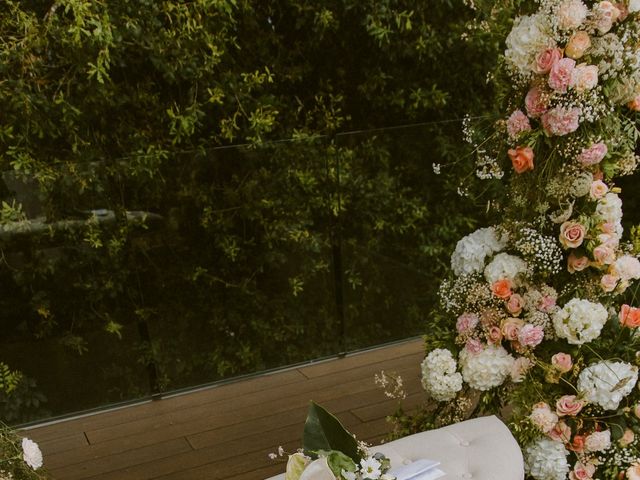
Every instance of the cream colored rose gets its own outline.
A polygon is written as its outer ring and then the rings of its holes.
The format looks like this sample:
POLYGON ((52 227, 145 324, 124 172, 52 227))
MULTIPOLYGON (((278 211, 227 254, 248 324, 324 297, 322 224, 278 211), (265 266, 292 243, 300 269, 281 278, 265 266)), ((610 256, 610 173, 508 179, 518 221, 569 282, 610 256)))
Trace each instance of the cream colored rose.
POLYGON ((591 46, 591 41, 590 37, 588 33, 583 31, 579 31, 572 35, 569 40, 565 49, 565 54, 569 57, 574 59, 578 59, 582 57, 591 46))
POLYGON ((619 440, 618 442, 620 446, 624 448, 625 447, 629 445, 634 441, 635 437, 635 436, 634 432, 630 429, 626 429, 623 435, 619 440))
POLYGON ((640 480, 640 461, 637 461, 629 467, 626 471, 626 478, 629 480, 640 480))
POLYGON ((532 412, 529 417, 532 423, 539 428, 542 432, 547 433, 555 427, 559 419, 557 414, 550 410, 549 405, 543 402, 541 402, 533 406, 532 412))
POLYGON ((611 445, 610 434, 609 429, 604 431, 594 432, 589 435, 585 440, 585 449, 591 452, 596 452, 606 450, 611 445))
POLYGON ((586 228, 580 223, 573 221, 566 221, 561 226, 559 240, 564 248, 577 248, 583 243, 586 233, 586 228))
POLYGON ((572 73, 571 86, 579 93, 593 89, 598 83, 598 67, 594 65, 589 65, 582 63, 575 67, 572 73))

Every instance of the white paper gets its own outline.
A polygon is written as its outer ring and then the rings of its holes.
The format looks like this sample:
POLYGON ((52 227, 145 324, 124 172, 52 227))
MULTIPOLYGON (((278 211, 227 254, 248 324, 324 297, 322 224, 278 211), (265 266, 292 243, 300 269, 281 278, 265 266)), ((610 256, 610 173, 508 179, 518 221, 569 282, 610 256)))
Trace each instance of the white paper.
POLYGON ((419 459, 409 464, 392 468, 388 472, 389 475, 396 477, 397 480, 434 480, 445 475, 445 473, 436 467, 440 464, 440 462, 424 459, 419 459))

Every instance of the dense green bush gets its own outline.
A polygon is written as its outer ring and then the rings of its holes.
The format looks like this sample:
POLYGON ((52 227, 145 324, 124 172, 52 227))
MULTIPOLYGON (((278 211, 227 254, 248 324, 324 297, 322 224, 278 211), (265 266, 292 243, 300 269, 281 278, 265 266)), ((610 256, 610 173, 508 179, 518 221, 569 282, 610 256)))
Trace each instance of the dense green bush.
POLYGON ((490 35, 475 35, 473 43, 462 40, 475 13, 458 0, 375 0, 310 2, 305 0, 139 0, 0 0, 0 93, 0 171, 4 171, 0 281, 3 340, 1 361, 24 372, 25 384, 0 398, 1 415, 14 423, 44 415, 42 391, 50 399, 47 408, 54 414, 263 369, 421 332, 452 242, 470 230, 484 210, 457 195, 459 173, 464 164, 460 117, 485 110, 489 94, 484 81, 498 46, 490 35), (346 135, 341 133, 408 124, 423 126, 346 135), (433 164, 444 164, 439 177, 432 171, 433 164))

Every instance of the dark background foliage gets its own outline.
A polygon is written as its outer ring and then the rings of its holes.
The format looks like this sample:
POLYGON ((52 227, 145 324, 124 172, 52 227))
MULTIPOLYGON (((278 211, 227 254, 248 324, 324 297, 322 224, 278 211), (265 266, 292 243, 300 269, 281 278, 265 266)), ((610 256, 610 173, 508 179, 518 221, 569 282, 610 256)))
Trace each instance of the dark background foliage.
POLYGON ((25 374, 18 387, 0 397, 1 417, 13 423, 84 409, 279 366, 423 333, 454 243, 483 219, 483 206, 455 193, 469 165, 461 139, 461 117, 490 111, 492 93, 485 80, 501 47, 495 36, 466 25, 477 14, 458 0, 373 0, 312 2, 304 0, 110 0, 0 0, 0 169, 2 176, 0 295, 1 361, 25 374), (442 174, 434 175, 432 164, 442 164, 442 174))

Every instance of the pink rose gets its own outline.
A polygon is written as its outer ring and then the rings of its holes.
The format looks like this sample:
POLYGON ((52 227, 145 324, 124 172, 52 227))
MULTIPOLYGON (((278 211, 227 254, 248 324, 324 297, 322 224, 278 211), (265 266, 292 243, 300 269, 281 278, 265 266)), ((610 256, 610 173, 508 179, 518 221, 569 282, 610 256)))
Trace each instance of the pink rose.
POLYGON ((627 480, 640 480, 640 460, 636 460, 625 472, 627 480))
POLYGON ((522 133, 531 130, 531 126, 528 118, 522 111, 518 109, 513 112, 509 117, 507 121, 507 131, 510 139, 515 140, 522 133))
POLYGON ((583 149, 581 153, 577 158, 578 162, 585 166, 591 166, 597 164, 602 161, 608 152, 606 144, 599 142, 586 149, 583 149))
POLYGON ((533 150, 529 147, 520 147, 520 146, 515 149, 508 149, 508 155, 511 159, 512 165, 517 174, 521 174, 527 171, 534 169, 534 154, 533 150))
POLYGON ((525 324, 523 320, 516 318, 511 317, 506 319, 502 322, 501 329, 503 334, 506 339, 510 341, 514 341, 518 339, 518 334, 520 330, 525 324))
POLYGON ((477 354, 483 351, 484 347, 483 343, 476 339, 468 339, 465 345, 465 348, 468 352, 473 354, 477 354))
POLYGON ((519 316, 524 306, 524 300, 522 296, 518 294, 513 294, 507 302, 506 306, 507 310, 511 315, 515 316, 519 316))
POLYGON ((572 251, 568 258, 568 269, 569 273, 573 273, 585 270, 589 266, 590 262, 588 256, 579 256, 581 257, 576 256, 572 251))
POLYGON ((496 326, 491 326, 488 331, 487 337, 489 342, 496 345, 500 344, 503 336, 500 327, 496 326))
POLYGON ((605 243, 598 246, 594 248, 593 253, 594 258, 596 262, 600 265, 609 265, 615 261, 616 257, 614 249, 609 245, 605 243))
POLYGON ((566 221, 561 226, 559 240, 565 249, 579 247, 583 243, 586 233, 586 228, 580 223, 573 221, 566 221))
POLYGON ((467 333, 474 329, 478 325, 479 319, 477 315, 470 313, 466 313, 459 316, 456 322, 456 328, 459 334, 467 333))
POLYGON ((627 304, 623 304, 620 311, 619 316, 620 325, 630 328, 635 328, 640 327, 640 309, 631 306, 627 304))
POLYGON ((609 190, 608 186, 601 180, 597 180, 592 183, 590 189, 590 198, 593 200, 597 200, 601 199, 605 197, 609 190))
POLYGON ((541 118, 544 130, 550 135, 564 136, 577 130, 579 126, 579 120, 581 113, 581 109, 576 107, 569 109, 561 107, 556 107, 543 114, 541 118))
POLYGON ((549 95, 543 91, 540 87, 536 86, 529 90, 525 98, 525 103, 527 114, 532 118, 538 118, 548 110, 549 95))
POLYGON ((604 292, 609 293, 614 291, 617 286, 620 279, 616 275, 606 274, 601 278, 601 287, 604 292))
POLYGON ((569 480, 591 480, 596 469, 595 465, 588 463, 584 464, 579 461, 574 465, 574 469, 570 472, 569 476, 569 480))
POLYGON ((549 405, 543 402, 534 405, 529 418, 534 425, 539 428, 542 432, 547 433, 554 428, 558 421, 558 416, 550 409, 549 405))
POLYGON ((560 416, 575 416, 581 411, 584 406, 584 402, 580 400, 574 395, 565 395, 557 400, 556 405, 556 413, 560 416))
POLYGON ((562 443, 569 443, 571 436, 571 429, 563 420, 559 420, 554 428, 546 434, 553 440, 562 443))
POLYGON ((628 446, 629 445, 635 440, 635 436, 634 432, 630 429, 626 429, 623 435, 619 440, 619 445, 623 447, 623 448, 628 446))
POLYGON ((551 361, 552 366, 558 371, 562 373, 566 373, 570 371, 573 367, 572 359, 570 355, 565 353, 559 352, 552 356, 551 361))
POLYGON ((610 235, 614 234, 616 231, 616 227, 615 223, 611 222, 605 222, 600 225, 600 230, 601 228, 602 232, 610 235))
POLYGON ((591 46, 591 41, 588 33, 583 31, 579 31, 571 36, 565 49, 565 54, 569 57, 575 59, 580 59, 591 46))
POLYGON ((600 33, 604 35, 612 28, 613 24, 620 16, 620 10, 610 2, 605 0, 594 6, 595 20, 596 27, 600 33))
POLYGON ((544 50, 537 54, 535 60, 534 71, 539 74, 546 74, 550 72, 554 64, 558 62, 563 56, 562 51, 558 48, 549 48, 544 50))
POLYGON ((593 89, 598 83, 598 67, 594 65, 588 65, 583 63, 575 67, 572 74, 571 81, 571 86, 579 93, 593 89))
POLYGON ((547 313, 553 313, 556 308, 556 303, 557 299, 553 296, 549 295, 544 295, 540 301, 537 308, 542 312, 547 313))
POLYGON ((549 74, 548 84, 552 89, 560 93, 565 93, 571 82, 576 63, 572 58, 563 58, 553 64, 549 74))
POLYGON ((544 329, 540 326, 535 326, 531 324, 525 324, 520 330, 518 334, 518 339, 519 343, 525 346, 533 348, 541 343, 544 337, 544 329))

